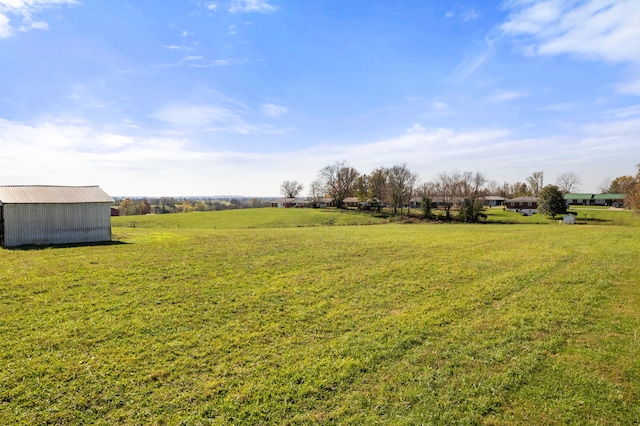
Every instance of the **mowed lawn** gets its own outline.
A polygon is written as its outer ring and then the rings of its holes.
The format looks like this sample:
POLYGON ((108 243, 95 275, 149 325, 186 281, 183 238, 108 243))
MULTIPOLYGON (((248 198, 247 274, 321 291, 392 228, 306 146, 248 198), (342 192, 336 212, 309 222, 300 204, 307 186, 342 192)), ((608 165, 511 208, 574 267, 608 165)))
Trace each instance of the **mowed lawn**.
POLYGON ((385 224, 373 226, 257 227, 246 225, 213 229, 215 213, 174 215, 171 220, 207 215, 203 226, 114 227, 114 238, 119 244, 33 250, 0 250, 0 424, 491 424, 582 424, 615 425, 640 423, 640 228, 619 226, 385 224))

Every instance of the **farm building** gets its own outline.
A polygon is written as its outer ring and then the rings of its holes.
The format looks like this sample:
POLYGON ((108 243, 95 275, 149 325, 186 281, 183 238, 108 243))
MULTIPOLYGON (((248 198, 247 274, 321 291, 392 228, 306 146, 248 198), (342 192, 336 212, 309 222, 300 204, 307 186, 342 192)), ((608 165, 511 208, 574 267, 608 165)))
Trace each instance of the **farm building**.
POLYGON ((24 245, 39 245, 102 242, 111 240, 110 205, 114 200, 97 186, 72 187, 68 186, 0 186, 0 246, 5 247, 14 247, 24 245))

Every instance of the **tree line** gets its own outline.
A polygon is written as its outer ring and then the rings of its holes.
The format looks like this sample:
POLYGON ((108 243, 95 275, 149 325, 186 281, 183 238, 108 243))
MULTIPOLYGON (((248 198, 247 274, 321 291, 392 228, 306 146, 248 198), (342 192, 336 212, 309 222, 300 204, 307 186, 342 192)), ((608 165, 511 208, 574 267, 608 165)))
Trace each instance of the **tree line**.
POLYGON ((119 215, 135 215, 158 214, 181 213, 212 211, 264 207, 270 206, 269 201, 259 198, 206 198, 191 197, 187 198, 161 197, 153 198, 133 198, 128 197, 115 199, 115 206, 119 211, 119 215))
MULTIPOLYGON (((384 206, 388 206, 394 215, 402 212, 402 207, 407 207, 407 214, 412 199, 420 198, 424 216, 430 218, 432 206, 436 204, 443 210, 446 219, 452 219, 452 210, 455 206, 458 212, 458 218, 470 222, 475 222, 483 216, 480 197, 494 195, 509 199, 525 196, 540 197, 541 212, 553 216, 564 211, 566 204, 563 198, 565 194, 578 191, 582 182, 579 176, 571 171, 558 175, 555 185, 544 185, 544 171, 535 171, 523 181, 499 183, 495 181, 489 181, 481 172, 442 172, 430 181, 419 183, 419 176, 404 164, 395 165, 391 167, 379 167, 367 174, 362 174, 344 161, 339 161, 321 168, 315 181, 311 182, 308 195, 311 201, 317 204, 324 198, 331 198, 337 208, 343 208, 345 198, 356 197, 363 203, 372 208, 380 210, 384 206)), ((640 164, 637 176, 621 176, 606 184, 603 192, 626 193, 629 207, 640 208, 640 164)), ((289 199, 299 197, 305 187, 300 182, 287 180, 281 184, 281 194, 289 199)))

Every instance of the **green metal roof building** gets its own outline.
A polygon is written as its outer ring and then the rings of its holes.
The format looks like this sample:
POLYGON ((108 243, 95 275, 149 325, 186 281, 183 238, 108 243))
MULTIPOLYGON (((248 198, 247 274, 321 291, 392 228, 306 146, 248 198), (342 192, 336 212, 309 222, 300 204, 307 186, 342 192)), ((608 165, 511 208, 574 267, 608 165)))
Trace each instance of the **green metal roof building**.
POLYGON ((569 193, 564 196, 564 199, 571 205, 600 206, 605 206, 622 207, 624 204, 625 194, 621 194, 607 193, 603 194, 581 193, 569 193))

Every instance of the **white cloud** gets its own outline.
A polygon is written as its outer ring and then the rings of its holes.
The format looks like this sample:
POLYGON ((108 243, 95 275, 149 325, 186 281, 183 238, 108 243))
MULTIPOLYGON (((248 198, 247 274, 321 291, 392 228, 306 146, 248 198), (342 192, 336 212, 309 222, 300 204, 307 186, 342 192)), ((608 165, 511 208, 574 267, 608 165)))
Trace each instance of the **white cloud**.
POLYGON ((459 15, 459 19, 464 22, 467 22, 475 20, 479 18, 480 14, 476 11, 473 9, 468 9, 464 11, 459 15))
POLYGON ((44 11, 49 8, 67 5, 75 5, 79 3, 75 0, 0 0, 0 38, 7 38, 13 35, 14 32, 9 15, 22 16, 22 23, 19 27, 19 32, 26 32, 33 29, 47 30, 49 27, 46 21, 33 21, 33 15, 44 11))
POLYGON ((270 4, 265 0, 232 0, 231 4, 229 8, 229 12, 234 13, 252 12, 263 13, 271 13, 278 9, 277 7, 270 4))
POLYGON ((282 134, 283 130, 269 125, 257 124, 250 122, 248 117, 249 113, 244 106, 231 101, 221 105, 207 105, 175 104, 159 109, 151 114, 151 118, 164 122, 176 128, 178 132, 187 134, 191 132, 220 132, 240 134, 282 134))
POLYGON ((20 27, 19 31, 24 32, 26 32, 32 29, 47 30, 49 29, 48 23, 40 21, 41 22, 27 22, 23 25, 20 27))
POLYGON ((286 107, 273 104, 269 103, 261 105, 260 110, 261 113, 269 117, 278 117, 286 113, 288 110, 286 107))
POLYGON ((615 110, 610 112, 609 115, 618 119, 625 119, 630 117, 639 116, 640 118, 640 105, 635 105, 615 110))
POLYGON ((631 65, 635 67, 628 83, 620 84, 617 88, 620 92, 640 95, 640 38, 640 10, 637 0, 588 0, 579 2, 563 0, 547 0, 538 2, 511 2, 506 5, 511 8, 511 16, 499 27, 503 34, 514 37, 522 47, 524 52, 529 54, 546 55, 569 54, 581 59, 631 65))
POLYGON ((619 83, 614 86, 620 93, 627 94, 636 95, 640 95, 640 72, 638 72, 638 76, 630 78, 623 82, 619 83))
POLYGON ((241 120, 238 113, 228 108, 219 106, 200 105, 176 104, 158 110, 151 115, 152 118, 174 125, 190 128, 201 128, 209 126, 214 122, 223 123, 236 123, 241 120))
POLYGON ((443 102, 439 101, 433 101, 432 104, 432 108, 440 111, 445 110, 449 108, 449 105, 443 102))
MULTIPOLYGON (((570 169, 579 174, 583 180, 585 191, 595 190, 604 177, 619 175, 620 168, 627 164, 631 171, 636 163, 627 156, 637 148, 637 135, 640 131, 640 118, 591 123, 570 134, 533 138, 521 138, 506 129, 470 129, 428 128, 418 123, 398 136, 380 140, 349 143, 329 142, 298 150, 282 151, 243 152, 239 150, 219 150, 204 144, 197 148, 195 142, 182 137, 156 137, 134 129, 135 137, 123 131, 107 131, 94 128, 85 122, 74 120, 53 120, 31 125, 0 119, 0 180, 5 184, 100 184, 110 195, 203 195, 226 194, 269 196, 277 194, 281 181, 292 178, 304 182, 311 182, 323 166, 344 159, 361 172, 366 173, 377 167, 405 163, 424 180, 433 179, 440 171, 463 170, 477 170, 498 181, 522 181, 532 170, 544 170, 546 176, 553 176, 570 169), (274 164, 287 164, 286 168, 274 168, 274 164)), ((206 116, 195 122, 207 122, 212 114, 220 118, 226 115, 214 110, 207 114, 192 107, 188 112, 206 116)), ((171 119, 180 124, 188 123, 188 119, 174 114, 171 119)))
POLYGON ((457 18, 459 20, 463 22, 468 22, 473 21, 480 18, 480 14, 476 10, 471 8, 472 9, 465 9, 458 13, 452 10, 445 13, 445 17, 449 19, 457 18))
POLYGON ((232 64, 232 62, 235 63, 242 63, 242 61, 234 61, 226 59, 219 59, 206 63, 189 63, 188 66, 194 68, 208 68, 224 66, 228 66, 232 64))
POLYGON ((548 105, 540 108, 541 111, 547 111, 556 112, 569 111, 576 108, 580 106, 581 105, 577 103, 568 102, 564 103, 557 103, 548 105))
POLYGON ((191 55, 182 58, 176 62, 170 63, 154 64, 153 67, 160 68, 172 68, 177 67, 184 66, 192 68, 209 68, 227 66, 234 64, 239 64, 248 63, 244 60, 228 59, 218 59, 206 62, 201 62, 204 58, 203 56, 195 55, 191 55))
POLYGON ((484 44, 476 47, 472 53, 465 52, 465 59, 459 64, 456 67, 452 74, 453 80, 460 82, 464 81, 488 60, 494 54, 494 41, 487 37, 485 37, 484 44))
POLYGON ((426 128, 420 124, 418 123, 414 123, 412 127, 408 129, 407 130, 408 133, 423 132, 427 131, 426 130, 426 128))
POLYGON ((217 10, 218 5, 215 3, 210 3, 206 5, 206 8, 213 11, 217 10))
POLYGON ((12 28, 10 22, 10 21, 4 14, 0 13, 0 39, 3 38, 8 38, 12 33, 12 28))
POLYGON ((488 98, 490 102, 505 102, 513 100, 524 97, 528 94, 523 92, 511 91, 498 91, 488 98))

